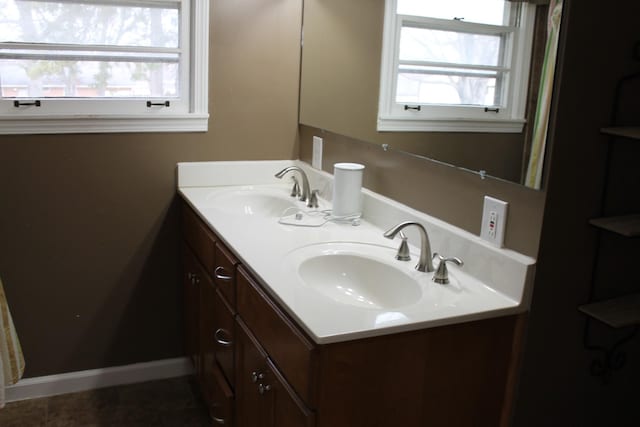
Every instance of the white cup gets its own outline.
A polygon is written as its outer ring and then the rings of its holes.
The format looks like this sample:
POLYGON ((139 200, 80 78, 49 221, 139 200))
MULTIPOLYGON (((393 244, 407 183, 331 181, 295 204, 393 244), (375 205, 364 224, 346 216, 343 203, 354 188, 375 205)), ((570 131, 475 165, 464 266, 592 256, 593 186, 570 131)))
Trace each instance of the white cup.
POLYGON ((359 215, 362 213, 362 197, 361 193, 364 165, 356 163, 336 163, 334 166, 334 182, 332 203, 333 207, 332 212, 334 216, 339 217, 359 215))

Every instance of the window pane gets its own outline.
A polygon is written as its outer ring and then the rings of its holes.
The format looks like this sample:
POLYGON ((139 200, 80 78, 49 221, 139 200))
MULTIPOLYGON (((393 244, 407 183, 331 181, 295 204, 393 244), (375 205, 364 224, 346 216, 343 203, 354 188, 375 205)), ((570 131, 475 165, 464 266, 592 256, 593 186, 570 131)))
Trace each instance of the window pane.
POLYGON ((443 105, 459 105, 492 106, 499 104, 499 85, 503 73, 470 70, 440 69, 422 66, 419 70, 402 68, 399 70, 396 97, 396 103, 438 104, 443 105))
POLYGON ((463 33, 448 31, 403 27, 401 31, 400 50, 400 60, 440 62, 475 65, 497 66, 501 63, 500 52, 502 37, 498 36, 463 33))
POLYGON ((446 19, 462 18, 465 22, 472 22, 496 25, 506 25, 508 17, 508 7, 504 0, 402 0, 398 0, 397 6, 397 13, 399 14, 446 19))
POLYGON ((179 65, 174 63, 128 62, 70 61, 13 60, 0 60, 1 93, 2 97, 66 97, 93 98, 140 97, 146 98, 155 97, 177 97, 179 93, 179 65))
POLYGON ((175 8, 114 6, 97 4, 83 4, 72 2, 9 0, 0 0, 0 41, 7 42, 82 44, 128 46, 162 47, 175 48, 179 47, 179 10, 175 8))

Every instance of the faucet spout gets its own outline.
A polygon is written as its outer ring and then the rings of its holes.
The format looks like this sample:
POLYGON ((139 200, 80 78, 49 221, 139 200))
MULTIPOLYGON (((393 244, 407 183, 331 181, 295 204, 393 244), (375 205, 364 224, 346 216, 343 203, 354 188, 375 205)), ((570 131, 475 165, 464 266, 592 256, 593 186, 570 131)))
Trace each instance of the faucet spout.
POLYGON ((417 222, 407 221, 398 224, 384 233, 384 237, 392 239, 404 228, 412 225, 419 228, 421 239, 421 250, 419 262, 416 266, 416 270, 423 272, 433 272, 434 268, 432 259, 430 243, 428 235, 423 225, 417 222))
POLYGON ((308 178, 305 172, 300 167, 296 166, 289 166, 275 174, 275 177, 280 179, 284 177, 287 173, 293 171, 297 171, 300 175, 302 179, 302 191, 299 197, 299 201, 305 201, 309 200, 311 192, 310 189, 308 178))

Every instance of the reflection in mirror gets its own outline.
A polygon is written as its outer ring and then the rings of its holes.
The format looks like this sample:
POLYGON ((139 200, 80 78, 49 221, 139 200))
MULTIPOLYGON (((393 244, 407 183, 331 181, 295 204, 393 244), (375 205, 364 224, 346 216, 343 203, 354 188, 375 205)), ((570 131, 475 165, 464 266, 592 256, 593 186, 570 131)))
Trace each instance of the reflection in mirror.
MULTIPOLYGON (((384 40, 385 0, 304 0, 304 41, 302 57, 300 108, 300 124, 324 130, 374 144, 387 144, 391 149, 410 153, 524 185, 528 169, 532 169, 534 178, 525 184, 533 188, 539 188, 543 161, 547 122, 541 118, 548 115, 555 62, 554 51, 545 59, 545 46, 553 47, 558 37, 547 37, 547 16, 559 17, 559 9, 553 14, 555 3, 529 8, 534 11, 531 63, 525 71, 529 78, 525 81, 523 93, 528 93, 522 107, 520 124, 516 131, 469 128, 465 131, 451 129, 399 131, 382 130, 378 119, 382 110, 381 77, 385 72, 381 65, 384 40), (537 132, 542 143, 532 144, 537 132), (533 145, 534 156, 529 160, 533 145), (543 70, 543 63, 549 66, 543 70)), ((395 58, 390 68, 393 72, 391 99, 405 112, 404 106, 420 107, 420 114, 429 110, 428 96, 410 103, 395 92, 399 88, 398 74, 411 75, 414 81, 426 81, 425 90, 433 89, 432 81, 452 81, 461 76, 474 73, 494 76, 483 80, 483 95, 475 110, 503 108, 508 90, 500 91, 497 82, 506 80, 512 66, 507 55, 500 54, 505 61, 488 64, 451 64, 451 55, 446 61, 432 56, 395 58)), ((494 5, 500 3, 507 12, 499 17, 500 23, 472 8, 465 9, 467 16, 455 16, 445 23, 443 18, 453 12, 446 10, 442 11, 443 16, 411 17, 410 30, 452 25, 468 35, 468 28, 457 24, 466 21, 478 33, 476 39, 494 40, 483 33, 494 31, 513 16, 514 3, 497 0, 472 0, 472 4, 494 5)), ((400 0, 403 14, 425 13, 411 9, 411 4, 464 4, 468 0, 422 0, 418 1, 400 0)), ((502 49, 493 41, 487 45, 502 49)), ((396 6, 398 0, 386 0, 396 6)), ((417 120, 409 119, 408 124, 414 124, 417 120)))

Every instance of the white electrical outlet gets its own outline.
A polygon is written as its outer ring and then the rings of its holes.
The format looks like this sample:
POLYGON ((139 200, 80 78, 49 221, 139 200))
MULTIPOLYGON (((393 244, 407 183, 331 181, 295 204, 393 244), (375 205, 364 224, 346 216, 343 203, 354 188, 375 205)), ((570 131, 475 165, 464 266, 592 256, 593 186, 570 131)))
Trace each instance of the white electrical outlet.
POLYGON ((498 247, 503 247, 505 230, 506 227, 508 203, 485 195, 484 200, 482 220, 480 237, 498 247))
POLYGON ((312 163, 312 167, 321 170, 322 168, 323 141, 323 139, 314 135, 313 137, 312 163))

